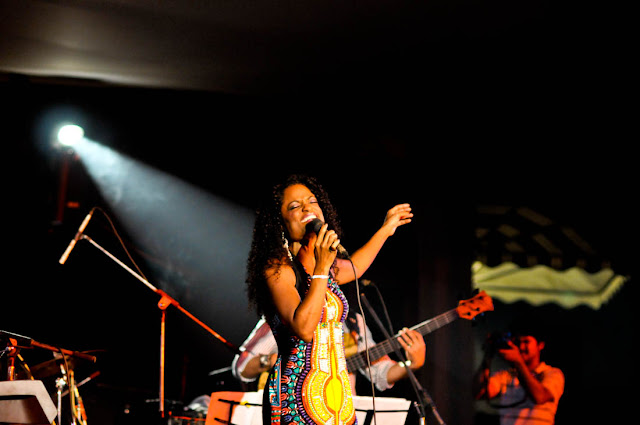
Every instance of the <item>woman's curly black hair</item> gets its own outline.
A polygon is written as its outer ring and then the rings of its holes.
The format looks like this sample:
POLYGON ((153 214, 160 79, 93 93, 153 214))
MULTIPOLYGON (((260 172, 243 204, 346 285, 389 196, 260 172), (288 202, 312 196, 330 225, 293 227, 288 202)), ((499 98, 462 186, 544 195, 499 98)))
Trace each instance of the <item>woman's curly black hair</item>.
POLYGON ((281 208, 284 190, 290 186, 297 184, 301 184, 305 186, 314 194, 323 213, 325 221, 338 235, 342 235, 340 225, 335 208, 331 202, 327 193, 314 177, 298 174, 288 176, 283 183, 274 186, 270 197, 266 198, 258 209, 254 225, 252 242, 247 264, 247 293, 250 306, 260 315, 264 314, 269 308, 271 298, 266 284, 265 275, 266 268, 274 266, 278 267, 289 262, 288 256, 283 244, 283 231, 285 237, 289 239, 282 217, 281 208))

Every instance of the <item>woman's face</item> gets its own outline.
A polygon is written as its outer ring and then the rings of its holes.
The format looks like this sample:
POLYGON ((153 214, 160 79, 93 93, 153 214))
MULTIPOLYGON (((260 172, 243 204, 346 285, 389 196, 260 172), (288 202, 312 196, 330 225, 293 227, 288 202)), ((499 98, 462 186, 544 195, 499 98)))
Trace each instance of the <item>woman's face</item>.
POLYGON ((281 208, 282 215, 289 238, 293 241, 299 241, 303 239, 306 233, 306 224, 316 218, 324 221, 322 211, 314 194, 305 186, 301 184, 295 184, 288 187, 284 190, 281 208))

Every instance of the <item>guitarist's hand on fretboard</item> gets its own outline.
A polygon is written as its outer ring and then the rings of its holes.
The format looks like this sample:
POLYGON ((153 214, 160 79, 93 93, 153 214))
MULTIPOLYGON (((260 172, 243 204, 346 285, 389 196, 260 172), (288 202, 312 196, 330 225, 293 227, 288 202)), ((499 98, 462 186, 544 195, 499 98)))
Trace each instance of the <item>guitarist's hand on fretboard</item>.
POLYGON ((404 350, 406 354, 407 362, 400 362, 391 367, 387 373, 387 381, 389 384, 393 384, 407 376, 406 368, 408 367, 413 370, 416 370, 420 368, 424 365, 426 352, 426 347, 423 336, 418 331, 406 328, 400 331, 397 340, 404 350))
POLYGON ((407 362, 411 369, 415 370, 423 366, 425 361, 426 347, 423 336, 418 331, 406 328, 399 332, 399 337, 397 340, 406 352, 407 362))

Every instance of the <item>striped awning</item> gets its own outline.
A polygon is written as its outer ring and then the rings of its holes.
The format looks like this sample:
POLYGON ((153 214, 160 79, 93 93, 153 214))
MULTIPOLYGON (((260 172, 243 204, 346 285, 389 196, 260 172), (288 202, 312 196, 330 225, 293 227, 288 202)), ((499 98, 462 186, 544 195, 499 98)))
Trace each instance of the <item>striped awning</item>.
POLYGON ((485 205, 477 208, 475 259, 472 266, 472 279, 474 288, 486 291, 490 296, 508 303, 523 301, 536 305, 555 303, 567 308, 586 305, 596 310, 614 295, 630 277, 614 272, 612 260, 603 255, 572 226, 557 221, 531 208, 509 206, 485 205))

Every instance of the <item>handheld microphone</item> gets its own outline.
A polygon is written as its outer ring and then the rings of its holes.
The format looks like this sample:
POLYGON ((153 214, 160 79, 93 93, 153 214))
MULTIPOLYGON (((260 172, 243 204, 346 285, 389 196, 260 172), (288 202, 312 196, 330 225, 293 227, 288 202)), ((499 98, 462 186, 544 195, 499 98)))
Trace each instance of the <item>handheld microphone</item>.
POLYGON ((64 264, 74 247, 77 242, 81 237, 92 216, 94 210, 92 209, 87 215, 81 224, 75 236, 71 241, 59 260, 59 264, 64 264))
MULTIPOLYGON (((317 234, 320 230, 324 224, 324 222, 317 218, 315 218, 306 225, 306 228, 308 232, 313 232, 317 234)), ((349 255, 346 249, 340 244, 337 247, 337 251, 344 256, 349 257, 349 255)))

